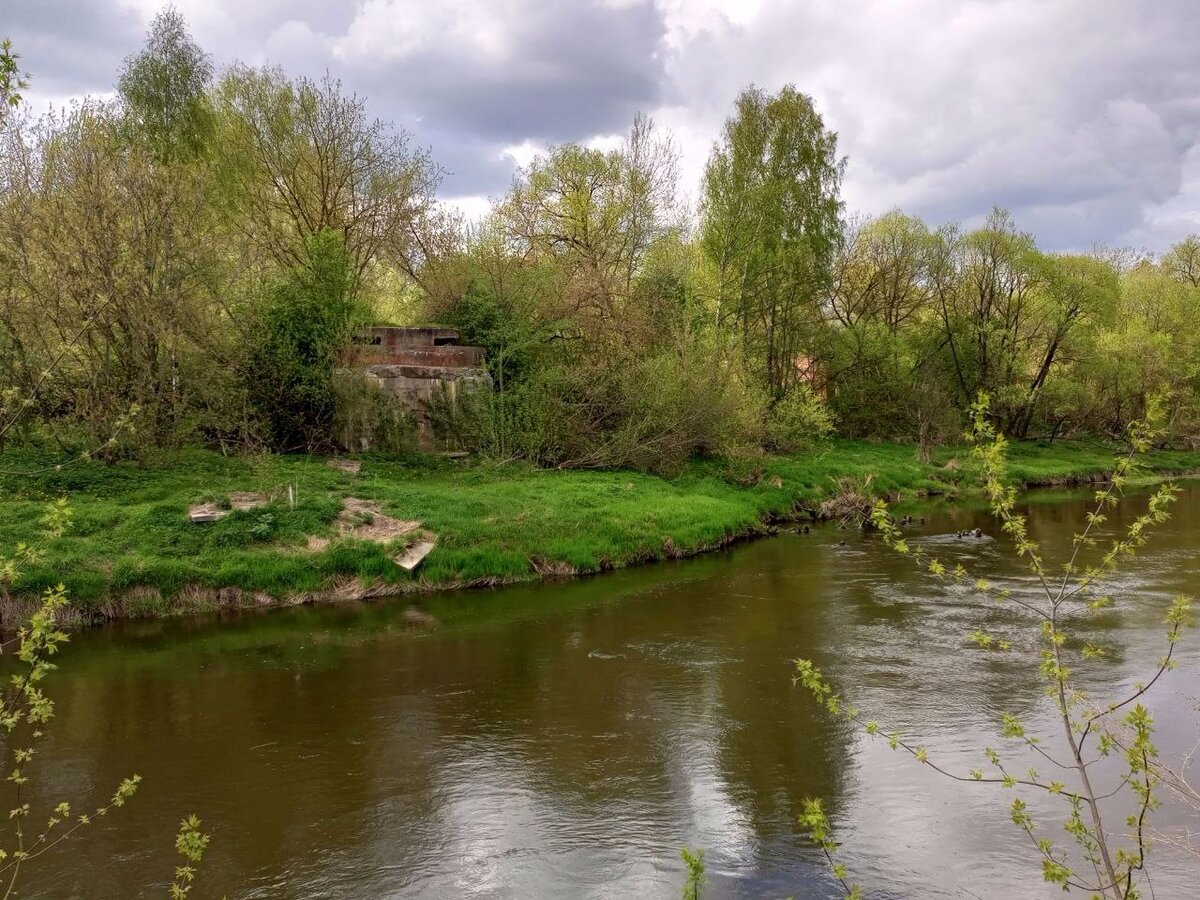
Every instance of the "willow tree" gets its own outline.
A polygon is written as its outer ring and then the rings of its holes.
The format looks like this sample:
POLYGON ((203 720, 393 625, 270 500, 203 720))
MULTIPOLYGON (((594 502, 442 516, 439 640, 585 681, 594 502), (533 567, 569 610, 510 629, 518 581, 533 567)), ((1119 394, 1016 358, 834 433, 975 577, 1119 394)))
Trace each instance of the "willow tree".
POLYGON ((705 173, 701 240, 706 255, 718 273, 717 321, 720 325, 732 324, 739 334, 745 363, 777 402, 784 397, 800 376, 800 357, 816 355, 822 319, 821 305, 831 283, 831 270, 842 236, 840 186, 845 162, 837 157, 837 134, 828 130, 810 98, 789 85, 773 96, 753 87, 744 91, 711 154, 705 173))

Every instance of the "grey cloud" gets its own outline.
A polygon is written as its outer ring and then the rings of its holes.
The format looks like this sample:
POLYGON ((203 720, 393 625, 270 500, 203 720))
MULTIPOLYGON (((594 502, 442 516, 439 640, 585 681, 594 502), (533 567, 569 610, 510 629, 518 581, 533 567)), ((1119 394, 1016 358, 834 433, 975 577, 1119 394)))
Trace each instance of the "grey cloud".
POLYGON ((503 147, 524 142, 557 143, 625 130, 638 110, 649 110, 660 103, 665 80, 661 66, 663 26, 655 6, 646 2, 615 9, 593 1, 546 8, 530 4, 525 21, 514 24, 504 56, 497 58, 474 54, 469 47, 435 45, 403 59, 374 66, 370 61, 346 60, 345 78, 370 97, 374 108, 389 110, 421 137, 428 130, 439 159, 453 174, 446 183, 451 194, 494 193, 506 188, 513 169, 499 160, 503 147))
POLYGON ((418 143, 431 146, 438 161, 449 173, 443 188, 450 195, 493 194, 506 190, 514 168, 502 156, 503 147, 528 141, 540 144, 586 139, 596 134, 625 130, 635 113, 659 105, 665 84, 663 62, 665 29, 659 9, 648 0, 613 7, 599 0, 549 6, 531 0, 509 3, 502 54, 484 53, 467 42, 437 39, 396 58, 385 53, 336 55, 333 49, 352 23, 344 18, 334 26, 298 17, 290 7, 287 18, 272 23, 257 17, 266 40, 253 41, 253 31, 228 36, 225 45, 249 60, 262 59, 282 64, 291 72, 315 77, 328 70, 368 99, 372 113, 409 129, 418 143))
MULTIPOLYGON (((441 0, 401 3, 385 14, 387 0, 176 0, 199 40, 219 61, 278 62, 294 73, 318 76, 327 69, 368 99, 372 113, 404 127, 452 173, 443 186, 447 195, 498 194, 506 189, 514 167, 501 153, 506 145, 556 143, 625 130, 635 111, 645 110, 679 128, 684 150, 685 191, 695 192, 709 148, 740 89, 752 82, 772 90, 789 81, 813 95, 849 158, 846 192, 852 206, 876 213, 898 205, 931 221, 975 222, 994 205, 1006 206, 1048 246, 1067 248, 1145 238, 1162 246, 1200 217, 1195 148, 1200 144, 1200 5, 1192 0, 1100 4, 1090 0, 929 0, 917 5, 888 0, 796 0, 763 4, 734 21, 717 8, 723 0, 587 0, 550 4, 533 0, 441 0), (371 28, 426 28, 410 46, 355 48, 351 39, 367 10, 375 17, 371 28)), ((36 79, 31 95, 59 96, 109 90, 124 56, 140 46, 145 22, 119 0, 2 0, 6 8, 1 30, 13 37, 36 79)))
POLYGON ((32 86, 35 96, 63 96, 102 92, 112 88, 124 58, 142 42, 142 25, 133 11, 103 2, 73 2, 69 0, 6 0, 0 31, 13 40, 16 49, 22 56, 21 65, 33 75, 32 86))
MULTIPOLYGON (((917 5, 877 1, 849 5, 831 0, 771 6, 739 27, 718 22, 679 50, 671 74, 685 98, 691 85, 715 84, 726 104, 740 85, 754 81, 771 90, 788 81, 813 95, 849 158, 846 189, 855 204, 877 213, 897 205, 933 221, 978 221, 992 205, 1006 206, 1049 247, 1073 248, 1128 238, 1188 189, 1182 174, 1188 151, 1200 141, 1200 58, 1193 47, 1200 30, 1200 4, 1179 0, 1151 4, 1097 3, 1087 0, 970 2, 934 0, 917 5)), ((694 106, 692 131, 716 133, 722 116, 694 106)))
POLYGON ((448 196, 477 196, 492 197, 499 196, 508 188, 514 173, 514 163, 502 154, 502 146, 492 141, 476 139, 459 132, 431 131, 423 129, 415 135, 415 142, 430 149, 434 161, 445 171, 441 192, 448 196))

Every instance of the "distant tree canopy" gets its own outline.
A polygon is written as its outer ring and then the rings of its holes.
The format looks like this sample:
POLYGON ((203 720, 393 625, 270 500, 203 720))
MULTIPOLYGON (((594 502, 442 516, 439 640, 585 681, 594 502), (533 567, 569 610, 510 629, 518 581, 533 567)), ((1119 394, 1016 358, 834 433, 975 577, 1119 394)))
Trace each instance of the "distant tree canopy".
POLYGON ((72 447, 101 443, 117 456, 188 442, 291 450, 333 447, 334 378, 353 330, 372 319, 447 324, 487 350, 494 390, 435 400, 433 414, 451 440, 483 454, 556 466, 632 466, 671 472, 692 455, 798 451, 832 434, 914 441, 921 451, 961 435, 971 403, 986 390, 994 425, 1015 438, 1121 434, 1156 394, 1170 397, 1170 441, 1200 442, 1200 237, 1188 237, 1160 257, 1110 249, 1081 254, 1047 253, 1000 208, 972 229, 929 225, 898 210, 871 218, 847 215, 839 194, 846 161, 811 98, 794 88, 744 90, 712 147, 696 209, 681 202, 677 146, 648 117, 637 115, 624 139, 608 149, 570 143, 548 148, 519 173, 482 222, 467 225, 434 198, 442 170, 407 133, 369 116, 366 103, 330 75, 315 81, 238 63, 219 73, 176 10, 155 16, 143 47, 124 62, 113 101, 86 99, 68 111, 34 119, 18 107, 28 79, 10 42, 0 44, 0 368, 7 402, 30 404, 36 413, 24 437, 72 447), (125 423, 120 442, 107 443, 115 422, 125 423))
POLYGON ((171 6, 154 16, 145 45, 141 52, 127 59, 117 86, 131 125, 150 145, 159 159, 166 162, 194 157, 206 151, 211 143, 214 120, 209 97, 214 70, 210 57, 192 40, 182 15, 171 6))

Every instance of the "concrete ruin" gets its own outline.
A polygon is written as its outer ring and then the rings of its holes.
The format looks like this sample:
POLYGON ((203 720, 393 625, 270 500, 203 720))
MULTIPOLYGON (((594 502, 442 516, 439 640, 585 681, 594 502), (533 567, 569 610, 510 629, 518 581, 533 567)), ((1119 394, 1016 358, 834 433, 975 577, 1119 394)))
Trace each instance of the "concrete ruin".
MULTIPOLYGON (((410 414, 416 423, 418 448, 426 450, 449 449, 441 444, 434 432, 429 413, 429 403, 437 396, 453 401, 464 390, 475 388, 491 389, 492 379, 485 366, 485 353, 482 347, 459 345, 459 333, 451 328, 376 326, 368 333, 356 337, 353 370, 360 372, 368 384, 380 391, 401 409, 410 414)), ((365 445, 350 449, 369 449, 365 445)))

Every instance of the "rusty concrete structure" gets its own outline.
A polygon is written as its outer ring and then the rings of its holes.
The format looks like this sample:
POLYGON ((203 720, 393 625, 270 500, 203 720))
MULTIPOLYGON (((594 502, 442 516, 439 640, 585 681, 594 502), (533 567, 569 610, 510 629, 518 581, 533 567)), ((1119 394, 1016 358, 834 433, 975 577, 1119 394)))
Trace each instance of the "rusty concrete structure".
POLYGON ((491 388, 492 381, 485 364, 485 353, 482 347, 460 345, 458 332, 450 328, 375 326, 368 333, 355 337, 354 368, 361 372, 370 384, 380 390, 413 416, 416 421, 418 446, 424 449, 442 449, 433 431, 428 409, 430 401, 438 394, 453 399, 465 388, 491 388))

